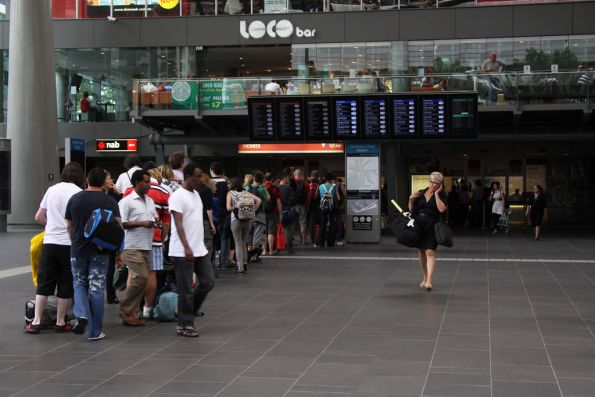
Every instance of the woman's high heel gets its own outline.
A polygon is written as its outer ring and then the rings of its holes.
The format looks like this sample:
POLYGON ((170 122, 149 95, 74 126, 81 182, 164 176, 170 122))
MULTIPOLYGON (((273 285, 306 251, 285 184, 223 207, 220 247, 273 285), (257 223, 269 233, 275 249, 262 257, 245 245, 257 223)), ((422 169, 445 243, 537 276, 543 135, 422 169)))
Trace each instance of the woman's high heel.
POLYGON ((427 284, 426 282, 425 287, 426 291, 430 292, 432 290, 432 286, 431 284, 427 284))
POLYGON ((425 282, 422 281, 419 285, 420 288, 425 288, 425 282))

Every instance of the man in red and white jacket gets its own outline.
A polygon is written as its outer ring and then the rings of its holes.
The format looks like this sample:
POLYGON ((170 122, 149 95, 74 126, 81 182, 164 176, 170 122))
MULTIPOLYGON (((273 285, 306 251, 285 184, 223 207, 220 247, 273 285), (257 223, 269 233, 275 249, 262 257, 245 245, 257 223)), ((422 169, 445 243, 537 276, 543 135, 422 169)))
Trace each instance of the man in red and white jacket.
MULTIPOLYGON (((171 218, 169 210, 169 192, 160 185, 161 179, 161 175, 154 162, 147 162, 141 167, 151 175, 151 182, 149 191, 147 194, 154 202, 160 221, 160 227, 155 227, 153 237, 151 261, 151 270, 144 297, 143 318, 147 319, 151 317, 151 312, 154 302, 157 284, 157 278, 156 271, 163 271, 163 242, 166 240, 170 230, 171 218)), ((129 188, 124 193, 125 197, 134 190, 129 188)))

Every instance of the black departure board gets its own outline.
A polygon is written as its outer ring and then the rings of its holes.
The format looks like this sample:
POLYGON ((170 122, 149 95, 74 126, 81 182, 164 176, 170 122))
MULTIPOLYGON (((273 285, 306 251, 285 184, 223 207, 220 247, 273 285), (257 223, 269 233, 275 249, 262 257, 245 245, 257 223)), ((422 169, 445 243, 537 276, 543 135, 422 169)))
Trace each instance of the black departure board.
POLYGON ((303 116, 302 99, 299 97, 291 97, 289 98, 278 98, 276 102, 277 108, 276 121, 277 119, 277 135, 280 140, 304 140, 303 125, 303 116))
POLYGON ((392 110, 391 114, 392 116, 392 136, 399 138, 413 138, 417 136, 417 105, 416 96, 400 96, 394 97, 390 97, 392 110))
POLYGON ((304 99, 304 127, 307 140, 327 140, 332 139, 331 120, 331 100, 327 97, 310 97, 304 99))
POLYGON ((338 96, 333 99, 334 121, 334 130, 336 139, 351 139, 360 137, 359 124, 359 99, 356 97, 344 97, 338 96))
POLYGON ((374 138, 381 139, 388 138, 389 127, 388 126, 388 97, 384 96, 371 96, 369 97, 362 97, 361 103, 362 109, 362 129, 364 138, 374 138))
POLYGON ((274 102, 273 98, 249 98, 248 105, 251 140, 276 140, 275 131, 275 125, 274 102))
POLYGON ((421 138, 442 138, 446 136, 446 98, 443 96, 428 96, 422 95, 417 98, 420 103, 421 133, 421 138))
POLYGON ((473 94, 459 94, 450 96, 450 110, 449 114, 450 120, 450 137, 457 138, 477 138, 478 132, 477 95, 473 94))

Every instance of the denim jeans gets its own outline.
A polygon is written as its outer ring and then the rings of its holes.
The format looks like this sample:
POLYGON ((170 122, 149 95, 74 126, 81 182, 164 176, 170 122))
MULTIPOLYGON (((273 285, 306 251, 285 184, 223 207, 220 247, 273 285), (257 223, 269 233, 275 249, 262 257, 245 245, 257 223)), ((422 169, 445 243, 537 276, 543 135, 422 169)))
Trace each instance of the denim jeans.
POLYGON ((95 256, 71 258, 71 265, 73 277, 74 295, 74 313, 76 318, 86 318, 88 321, 88 330, 87 334, 89 338, 97 337, 102 333, 104 310, 104 295, 106 279, 105 280, 106 271, 109 260, 109 254, 100 254, 95 256))
POLYGON ((229 217, 224 220, 220 221, 216 223, 216 234, 215 239, 219 239, 218 244, 214 244, 214 247, 219 246, 220 251, 218 264, 214 263, 216 257, 214 252, 215 248, 213 250, 212 263, 213 261, 213 267, 218 266, 224 270, 227 264, 227 259, 229 247, 228 241, 229 237, 228 235, 229 225, 230 220, 229 217))

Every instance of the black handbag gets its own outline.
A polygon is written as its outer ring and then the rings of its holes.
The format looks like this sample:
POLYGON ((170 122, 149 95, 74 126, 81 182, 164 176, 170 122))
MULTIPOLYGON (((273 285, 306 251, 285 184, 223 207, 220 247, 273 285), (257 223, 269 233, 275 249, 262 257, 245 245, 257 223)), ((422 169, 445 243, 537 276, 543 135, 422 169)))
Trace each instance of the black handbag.
POLYGON ((393 213, 392 218, 388 220, 390 221, 393 233, 398 243, 408 247, 415 248, 419 242, 421 234, 420 230, 415 220, 410 215, 408 212, 403 212, 399 206, 392 200, 393 204, 397 210, 393 213))
POLYGON ((447 224, 441 221, 434 225, 434 233, 436 241, 439 245, 442 245, 448 247, 453 247, 453 234, 451 228, 447 224))

